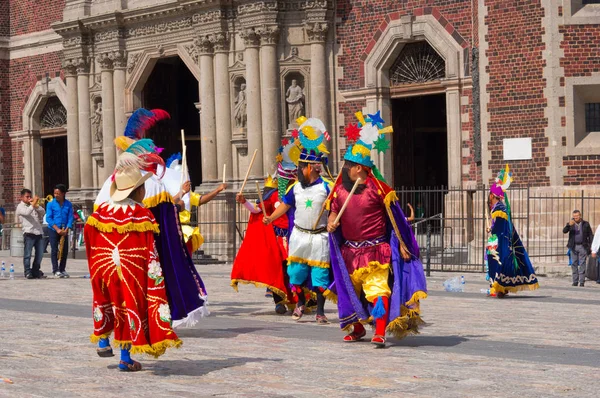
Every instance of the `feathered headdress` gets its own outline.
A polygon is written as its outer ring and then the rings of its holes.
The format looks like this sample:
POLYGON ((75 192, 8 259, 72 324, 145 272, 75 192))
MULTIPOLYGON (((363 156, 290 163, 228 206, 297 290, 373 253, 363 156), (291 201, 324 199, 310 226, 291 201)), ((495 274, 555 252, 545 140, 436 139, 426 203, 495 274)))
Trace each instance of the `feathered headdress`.
POLYGON ((278 162, 277 170, 276 174, 277 178, 277 184, 279 196, 284 197, 289 181, 296 179, 297 170, 297 166, 301 153, 300 149, 293 141, 291 142, 286 138, 282 140, 282 144, 279 149, 279 153, 276 158, 278 162))
POLYGON ((501 169, 496 178, 494 183, 490 187, 490 193, 491 193, 500 198, 503 199, 505 198, 505 193, 508 189, 512 181, 512 172, 511 172, 508 164, 506 164, 504 169, 501 169))
POLYGON ((131 115, 128 121, 123 136, 138 140, 145 137, 146 131, 152 127, 158 122, 162 120, 169 119, 170 117, 169 113, 161 109, 148 110, 143 108, 139 108, 131 115))
POLYGON ((130 152, 124 152, 118 157, 115 169, 111 177, 114 182, 114 177, 117 172, 129 168, 135 168, 156 174, 157 174, 158 165, 163 166, 163 171, 159 177, 160 179, 164 173, 164 161, 158 154, 148 154, 136 155, 130 152))
POLYGON ((292 135, 295 140, 296 145, 299 145, 301 152, 300 151, 299 161, 309 163, 320 163, 328 161, 326 155, 329 154, 324 140, 330 140, 330 137, 322 121, 320 119, 301 117, 296 120, 299 126, 298 130, 293 130, 292 135))
POLYGON ((168 168, 177 169, 181 169, 181 165, 180 163, 182 159, 182 154, 179 152, 173 154, 167 159, 166 163, 166 167, 168 168))
POLYGON ((384 134, 393 132, 392 126, 384 127, 384 120, 381 118, 380 111, 374 114, 368 114, 366 119, 360 111, 354 114, 358 120, 358 124, 350 124, 345 128, 346 138, 351 143, 348 147, 345 154, 344 159, 371 168, 376 178, 380 180, 385 181, 375 166, 371 158, 371 151, 375 149, 382 153, 388 150, 391 142, 385 138, 384 134))

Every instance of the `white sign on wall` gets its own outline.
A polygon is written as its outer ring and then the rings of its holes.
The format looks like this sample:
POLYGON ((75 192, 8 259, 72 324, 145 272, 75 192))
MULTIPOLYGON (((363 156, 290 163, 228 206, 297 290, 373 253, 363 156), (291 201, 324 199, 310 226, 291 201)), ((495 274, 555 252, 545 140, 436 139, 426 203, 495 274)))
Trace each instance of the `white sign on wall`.
POLYGON ((532 160, 532 138, 512 138, 510 139, 503 139, 503 158, 505 161, 512 160, 532 160))

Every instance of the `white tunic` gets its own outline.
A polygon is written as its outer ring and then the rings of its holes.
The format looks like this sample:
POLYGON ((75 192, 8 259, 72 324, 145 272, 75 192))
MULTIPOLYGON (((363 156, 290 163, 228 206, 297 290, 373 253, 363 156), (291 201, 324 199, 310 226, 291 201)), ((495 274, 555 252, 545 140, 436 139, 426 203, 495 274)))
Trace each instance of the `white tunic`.
MULTIPOLYGON (((290 188, 290 192, 286 195, 286 199, 290 199, 290 194, 292 194, 295 208, 294 223, 294 228, 289 239, 289 252, 288 263, 295 262, 325 268, 329 268, 330 261, 329 252, 328 233, 325 231, 316 234, 302 231, 301 229, 309 230, 313 230, 316 221, 329 192, 328 188, 331 184, 320 179, 318 183, 305 188, 298 182, 290 188)), ((317 229, 325 228, 327 224, 327 216, 324 211, 317 224, 317 229)), ((291 200, 284 201, 290 205, 291 200)))

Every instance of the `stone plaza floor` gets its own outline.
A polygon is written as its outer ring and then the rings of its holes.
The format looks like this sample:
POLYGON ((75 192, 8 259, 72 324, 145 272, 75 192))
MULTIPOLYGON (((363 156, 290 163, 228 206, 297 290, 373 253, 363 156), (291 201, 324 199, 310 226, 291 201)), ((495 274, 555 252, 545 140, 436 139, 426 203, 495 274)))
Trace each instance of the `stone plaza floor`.
MULTIPOLYGON (((328 302, 326 309, 331 325, 317 327, 313 316, 307 315, 298 323, 274 313, 271 299, 264 298, 264 290, 241 284, 238 294, 229 285, 230 265, 201 266, 199 270, 209 290, 211 316, 203 320, 198 328, 178 331, 184 343, 180 349, 172 349, 159 359, 136 357, 145 367, 140 373, 126 373, 117 371, 118 357, 99 358, 88 338, 92 330, 91 292, 85 260, 69 260, 67 268, 71 279, 24 280, 20 259, 6 259, 7 263, 14 262, 18 272, 16 280, 0 279, 0 397, 195 397, 204 396, 285 397, 406 397, 501 397, 598 396, 600 387, 600 286, 588 280, 586 287, 571 287, 570 278, 540 278, 540 290, 512 295, 502 300, 487 297, 479 292, 486 286, 483 274, 466 274, 466 293, 443 292, 442 281, 457 274, 435 273, 428 280, 430 295, 422 304, 422 315, 428 324, 419 335, 396 341, 389 339, 387 349, 376 349, 369 342, 343 343, 334 305, 328 302)), ((49 262, 46 258, 41 268, 49 274, 49 262)))

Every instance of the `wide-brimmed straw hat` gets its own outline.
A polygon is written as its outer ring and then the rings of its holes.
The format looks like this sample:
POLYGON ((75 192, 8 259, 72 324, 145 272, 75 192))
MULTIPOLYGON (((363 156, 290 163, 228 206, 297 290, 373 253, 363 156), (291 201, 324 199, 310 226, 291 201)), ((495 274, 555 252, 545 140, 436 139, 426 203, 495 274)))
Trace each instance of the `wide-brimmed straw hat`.
POLYGON ((148 179, 153 175, 149 172, 143 175, 141 174, 140 170, 132 167, 128 167, 118 171, 115 173, 113 182, 110 188, 110 194, 112 201, 117 202, 124 200, 137 188, 143 184, 148 179))

